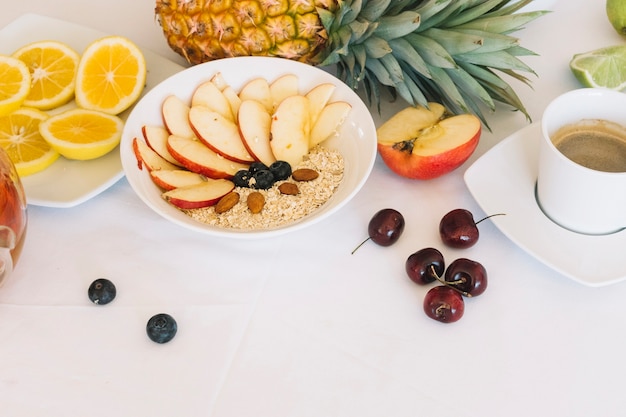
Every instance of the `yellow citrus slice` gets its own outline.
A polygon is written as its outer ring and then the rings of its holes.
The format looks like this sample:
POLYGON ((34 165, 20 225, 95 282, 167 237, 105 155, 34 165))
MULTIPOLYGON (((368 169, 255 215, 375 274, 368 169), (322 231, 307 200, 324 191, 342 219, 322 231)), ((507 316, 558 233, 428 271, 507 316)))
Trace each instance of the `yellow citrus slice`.
POLYGON ((0 55, 0 116, 6 115, 19 108, 27 97, 30 89, 30 74, 27 66, 21 61, 12 57, 0 55))
POLYGON ((50 117, 39 125, 39 129, 42 136, 55 150, 68 159, 85 160, 95 159, 106 154, 115 148, 120 143, 123 126, 123 122, 119 117, 92 110, 76 108, 50 117))
POLYGON ((88 46, 83 53, 79 64, 76 83, 75 99, 79 106, 86 109, 101 111, 110 114, 119 114, 133 104, 139 97, 145 85, 146 77, 146 65, 144 57, 139 48, 131 41, 126 38, 118 36, 110 36, 97 40, 88 46))
POLYGON ((29 69, 31 76, 31 86, 30 91, 23 105, 45 110, 55 108, 70 101, 74 95, 75 77, 80 57, 78 53, 66 44, 55 41, 41 41, 29 44, 14 52, 12 56, 24 62, 29 69))
POLYGON ((25 107, 21 107, 10 114, 0 118, 0 146, 5 149, 9 157, 13 162, 16 167, 19 176, 23 177, 43 170, 56 161, 59 155, 43 138, 39 132, 39 127, 42 121, 46 120, 49 116, 45 113, 37 109, 25 107))

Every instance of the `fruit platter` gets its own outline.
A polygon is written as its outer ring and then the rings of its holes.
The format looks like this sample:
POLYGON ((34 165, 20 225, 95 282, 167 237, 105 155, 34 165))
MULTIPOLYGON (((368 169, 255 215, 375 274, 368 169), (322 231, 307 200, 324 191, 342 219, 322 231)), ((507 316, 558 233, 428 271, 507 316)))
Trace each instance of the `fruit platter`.
MULTIPOLYGON (((376 130, 371 114, 361 99, 351 90, 326 71, 299 62, 258 57, 238 57, 197 65, 170 77, 151 90, 137 104, 125 124, 120 147, 122 163, 127 179, 140 198, 157 213, 177 224, 208 234, 244 238, 260 238, 300 229, 326 218, 349 202, 365 183, 376 159, 376 130), (199 216, 212 216, 216 210, 211 206, 234 189, 235 183, 231 180, 239 171, 248 173, 251 162, 261 163, 269 168, 276 161, 287 162, 294 174, 303 159, 314 160, 308 153, 315 146, 311 143, 320 144, 323 149, 338 152, 329 158, 342 157, 341 166, 337 166, 328 159, 321 160, 317 173, 322 175, 308 188, 301 182, 302 194, 273 198, 286 204, 272 209, 269 204, 260 215, 268 213, 266 217, 248 214, 250 210, 243 209, 233 216, 244 225, 220 225, 220 216, 213 216, 213 221, 201 221, 199 216), (203 197, 181 195, 172 181, 153 177, 167 171, 180 171, 195 174, 202 188, 203 197), (231 90, 240 106, 237 124, 224 117, 206 115, 210 108, 227 115, 231 114, 231 106, 226 98, 231 90), (283 106, 273 110, 270 141, 270 113, 261 106, 247 107, 260 101, 263 95, 269 108, 273 107, 271 90, 275 98, 286 96, 283 106), (294 205, 304 207, 324 190, 335 190, 301 216, 293 217, 294 205), (318 112, 320 122, 304 129, 302 119, 308 120, 312 111, 318 112), (149 151, 158 148, 159 137, 167 142, 160 155, 149 151), (322 112, 326 106, 334 117, 324 117, 322 112), (274 218, 290 220, 278 223, 269 217, 272 211, 274 218), (341 171, 335 180, 328 172, 341 171), (247 100, 246 96, 257 96, 259 100, 247 100), (211 125, 204 124, 205 120, 217 120, 211 125), (298 132, 305 130, 304 137, 298 138, 298 132), (198 213, 203 207, 208 207, 208 212, 198 213), (298 108, 298 102, 304 102, 306 107, 298 108), (222 85, 225 94, 216 85, 222 85), (281 110, 288 113, 282 118, 281 110), (252 74, 247 68, 255 68, 252 74)), ((245 197, 249 195, 250 187, 238 187, 238 197, 246 188, 245 197)), ((256 186, 257 193, 271 187, 256 186)))

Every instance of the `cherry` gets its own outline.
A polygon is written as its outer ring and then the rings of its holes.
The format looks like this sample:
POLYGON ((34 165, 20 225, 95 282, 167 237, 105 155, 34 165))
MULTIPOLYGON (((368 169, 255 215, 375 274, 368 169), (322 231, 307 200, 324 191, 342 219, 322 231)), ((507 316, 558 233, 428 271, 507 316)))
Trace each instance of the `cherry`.
POLYGON ((488 216, 476 222, 471 212, 465 209, 455 209, 444 215, 440 222, 439 231, 442 241, 448 246, 455 248, 468 248, 472 246, 478 241, 479 235, 479 230, 477 226, 480 222, 498 214, 488 216))
POLYGON ((368 225, 368 238, 359 244, 352 252, 353 255, 359 247, 369 240, 381 246, 389 246, 395 243, 399 238, 403 232, 405 225, 405 220, 401 213, 391 208, 387 208, 379 211, 372 217, 368 225))
POLYGON ((463 296, 456 290, 447 286, 438 286, 430 289, 425 296, 423 307, 427 316, 435 320, 445 323, 450 323, 458 321, 463 315, 464 311, 464 303, 463 296))
POLYGON ((463 293, 464 295, 472 297, 482 294, 487 288, 487 272, 483 265, 478 262, 464 258, 459 258, 451 263, 446 270, 445 275, 445 281, 447 285, 463 293))
POLYGON ((440 251, 434 248, 424 248, 410 255, 406 260, 405 267, 407 274, 412 281, 421 285, 425 285, 435 281, 444 274, 445 266, 444 258, 440 251))

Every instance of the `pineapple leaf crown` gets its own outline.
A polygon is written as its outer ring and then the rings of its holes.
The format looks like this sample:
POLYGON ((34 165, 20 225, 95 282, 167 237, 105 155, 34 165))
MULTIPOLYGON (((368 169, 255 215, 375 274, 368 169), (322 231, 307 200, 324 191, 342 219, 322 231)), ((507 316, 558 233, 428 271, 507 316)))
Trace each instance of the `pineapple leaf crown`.
POLYGON ((332 11, 322 8, 316 9, 328 36, 327 46, 316 58, 320 65, 337 65, 337 76, 354 89, 362 85, 371 104, 376 103, 380 112, 381 88, 388 89, 393 97, 399 96, 410 104, 426 106, 429 101, 439 101, 454 113, 475 113, 487 127, 483 109, 495 111, 496 102, 505 103, 520 111, 530 120, 530 116, 512 87, 501 77, 504 74, 529 85, 529 79, 522 73, 537 74, 518 57, 536 54, 520 46, 519 39, 510 35, 547 11, 518 12, 534 0, 338 0, 336 9, 332 11))

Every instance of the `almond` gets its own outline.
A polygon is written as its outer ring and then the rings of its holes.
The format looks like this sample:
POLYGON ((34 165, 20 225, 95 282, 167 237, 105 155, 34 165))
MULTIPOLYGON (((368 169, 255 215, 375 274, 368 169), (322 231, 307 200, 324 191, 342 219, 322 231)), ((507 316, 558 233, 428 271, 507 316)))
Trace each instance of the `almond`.
POLYGON ((281 193, 287 195, 295 195, 299 194, 299 189, 297 185, 293 183, 289 182, 285 182, 281 184, 280 184, 278 188, 281 193))
POLYGON ((221 198, 218 202, 215 207, 215 213, 220 214, 226 212, 232 208, 239 202, 240 196, 237 192, 230 192, 221 198))
POLYGON ((260 213, 265 204, 265 197, 259 192, 253 192, 248 195, 247 201, 247 205, 250 211, 254 214, 260 213))
POLYGON ((306 181, 311 181, 317 178, 318 178, 319 174, 318 172, 312 169, 306 168, 301 168, 294 171, 293 170, 292 177, 294 180, 303 182, 306 181))

